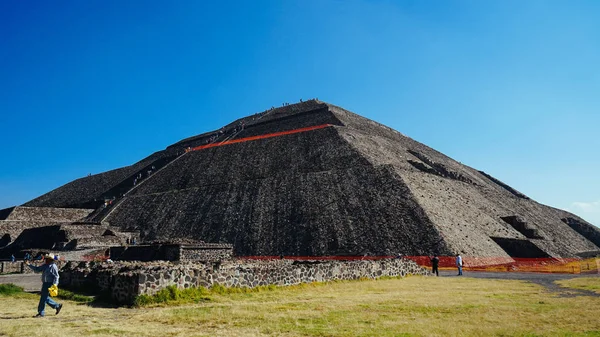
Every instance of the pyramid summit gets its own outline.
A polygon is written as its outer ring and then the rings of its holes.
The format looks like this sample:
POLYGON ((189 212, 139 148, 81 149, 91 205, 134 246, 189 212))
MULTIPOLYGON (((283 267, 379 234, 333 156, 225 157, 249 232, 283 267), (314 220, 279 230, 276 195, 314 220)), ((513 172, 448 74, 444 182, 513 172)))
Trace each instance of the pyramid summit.
POLYGON ((38 216, 32 223, 40 226, 44 222, 43 209, 56 209, 53 214, 85 214, 77 220, 90 226, 96 224, 124 231, 138 232, 140 240, 148 242, 185 239, 232 244, 235 253, 240 256, 275 255, 303 256, 362 255, 449 255, 460 253, 470 256, 509 259, 516 257, 574 257, 582 253, 600 251, 600 230, 571 213, 540 204, 488 174, 462 164, 388 127, 317 99, 269 110, 239 119, 217 130, 184 139, 130 166, 78 179, 13 209, 0 211, 0 236, 9 234, 8 243, 21 233, 6 224, 20 214, 33 209, 38 216))

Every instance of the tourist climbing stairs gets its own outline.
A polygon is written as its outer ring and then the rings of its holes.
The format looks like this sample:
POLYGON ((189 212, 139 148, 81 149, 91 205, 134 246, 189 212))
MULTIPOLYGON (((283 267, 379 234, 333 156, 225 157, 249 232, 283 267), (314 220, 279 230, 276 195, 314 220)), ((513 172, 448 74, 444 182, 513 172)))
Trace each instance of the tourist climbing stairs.
POLYGON ((184 154, 186 153, 182 151, 182 154, 177 154, 161 158, 154 161, 123 180, 119 183, 103 194, 102 198, 104 201, 99 207, 86 218, 86 222, 95 222, 100 223, 123 198, 127 194, 154 175, 184 154))

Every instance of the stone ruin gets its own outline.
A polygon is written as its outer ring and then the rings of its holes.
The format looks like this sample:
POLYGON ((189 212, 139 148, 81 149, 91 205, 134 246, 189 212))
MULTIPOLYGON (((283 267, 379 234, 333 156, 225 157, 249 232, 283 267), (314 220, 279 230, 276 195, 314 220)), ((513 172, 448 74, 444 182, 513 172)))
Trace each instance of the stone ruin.
POLYGON ((0 254, 5 257, 12 254, 21 259, 26 252, 35 256, 39 252, 52 252, 59 253, 63 252, 72 259, 79 259, 83 255, 92 251, 105 250, 112 246, 123 245, 134 238, 139 238, 139 232, 123 232, 117 227, 113 227, 106 224, 83 221, 93 210, 88 209, 40 207, 15 207, 3 211, 0 218, 0 231, 4 232, 2 236, 5 240, 0 242, 0 254))
POLYGON ((195 261, 200 262, 215 262, 233 259, 233 246, 229 244, 215 244, 198 242, 193 244, 171 243, 158 243, 139 245, 119 246, 110 248, 110 258, 115 261, 160 261, 185 262, 195 261))
POLYGON ((59 226, 45 231, 69 233, 68 227, 78 223, 98 227, 97 233, 115 233, 110 239, 96 233, 93 238, 84 237, 82 233, 53 239, 56 245, 76 241, 78 245, 115 246, 114 241, 136 232, 139 243, 188 239, 232 245, 235 256, 330 256, 462 254, 507 263, 521 257, 569 258, 600 251, 600 232, 597 227, 570 213, 540 204, 489 174, 462 164, 390 128, 333 105, 315 100, 268 110, 237 120, 217 130, 184 139, 132 165, 78 179, 15 208, 0 211, 0 242, 6 246, 4 252, 26 240, 15 239, 22 231, 36 227, 59 226))
POLYGON ((387 259, 374 261, 363 260, 351 261, 303 261, 281 260, 262 261, 250 260, 234 260, 218 263, 189 263, 153 262, 144 263, 136 262, 97 263, 83 262, 70 262, 61 270, 61 285, 73 289, 84 289, 107 294, 114 303, 132 305, 138 295, 152 295, 169 286, 175 286, 180 289, 192 287, 210 287, 217 284, 227 287, 254 287, 268 285, 288 286, 302 283, 321 282, 337 280, 351 280, 365 278, 375 279, 383 276, 402 277, 409 275, 428 275, 429 271, 409 259, 387 259))

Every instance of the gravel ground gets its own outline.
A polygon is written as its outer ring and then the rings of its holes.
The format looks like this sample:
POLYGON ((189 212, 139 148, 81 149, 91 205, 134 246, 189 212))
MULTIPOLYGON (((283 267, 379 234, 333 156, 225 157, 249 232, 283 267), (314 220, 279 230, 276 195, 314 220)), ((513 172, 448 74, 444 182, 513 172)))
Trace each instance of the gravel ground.
POLYGON ((33 292, 34 291, 39 291, 42 285, 41 278, 40 274, 10 274, 8 275, 0 275, 0 284, 4 284, 11 283, 23 287, 25 291, 33 292))
MULTIPOLYGON (((600 277, 600 274, 574 274, 542 273, 528 273, 506 272, 485 272, 463 271, 463 277, 495 279, 520 280, 535 283, 543 286, 551 292, 556 293, 562 297, 589 296, 600 297, 600 294, 591 291, 578 289, 566 288, 561 287, 553 281, 585 277, 600 277)), ((440 271, 440 277, 458 277, 455 271, 444 271, 440 271)))

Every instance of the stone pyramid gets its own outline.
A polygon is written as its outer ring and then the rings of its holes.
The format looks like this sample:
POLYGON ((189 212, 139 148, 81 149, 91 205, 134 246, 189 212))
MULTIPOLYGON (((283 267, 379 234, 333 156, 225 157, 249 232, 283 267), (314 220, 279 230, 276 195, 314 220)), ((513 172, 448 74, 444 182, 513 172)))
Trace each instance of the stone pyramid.
POLYGON ((100 223, 127 231, 138 231, 142 241, 166 240, 187 238, 208 242, 233 244, 235 253, 242 256, 276 256, 281 254, 293 256, 333 256, 462 254, 475 257, 509 259, 513 257, 574 257, 582 253, 600 251, 600 230, 571 213, 540 204, 489 175, 460 163, 390 128, 333 105, 313 100, 269 110, 240 119, 218 130, 182 140, 130 166, 76 180, 24 204, 28 207, 76 208, 93 210, 84 221, 100 223))

